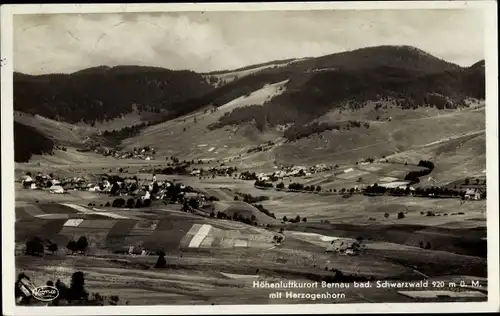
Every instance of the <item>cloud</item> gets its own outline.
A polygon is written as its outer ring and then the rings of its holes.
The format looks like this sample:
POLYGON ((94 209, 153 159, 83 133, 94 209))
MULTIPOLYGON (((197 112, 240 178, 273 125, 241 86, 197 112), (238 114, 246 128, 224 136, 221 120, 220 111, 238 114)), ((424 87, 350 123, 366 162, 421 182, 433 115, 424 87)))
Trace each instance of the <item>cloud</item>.
POLYGON ((94 66, 106 65, 110 66, 126 64, 156 66, 174 69, 192 69, 201 72, 239 67, 279 59, 324 55, 368 46, 385 45, 413 45, 441 58, 466 66, 484 58, 484 39, 482 12, 473 10, 392 10, 336 11, 323 11, 208 12, 162 13, 17 15, 14 19, 14 66, 16 71, 34 74, 60 72, 67 73, 94 66))

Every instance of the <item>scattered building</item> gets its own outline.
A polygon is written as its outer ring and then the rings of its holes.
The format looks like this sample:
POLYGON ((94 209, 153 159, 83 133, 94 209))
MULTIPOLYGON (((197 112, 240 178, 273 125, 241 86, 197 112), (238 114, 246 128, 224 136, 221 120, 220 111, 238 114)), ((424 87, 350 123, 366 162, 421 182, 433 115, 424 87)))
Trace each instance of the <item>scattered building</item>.
POLYGON ((479 189, 469 188, 466 192, 464 196, 465 199, 472 200, 480 200, 482 197, 482 190, 479 189))

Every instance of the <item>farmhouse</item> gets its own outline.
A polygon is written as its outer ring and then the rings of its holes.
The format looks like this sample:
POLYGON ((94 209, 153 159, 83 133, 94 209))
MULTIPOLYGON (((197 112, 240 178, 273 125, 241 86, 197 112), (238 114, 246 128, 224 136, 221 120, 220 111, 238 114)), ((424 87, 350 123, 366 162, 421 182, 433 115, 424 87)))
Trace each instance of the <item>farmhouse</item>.
POLYGON ((199 176, 201 174, 201 170, 197 169, 196 169, 192 171, 191 171, 190 175, 193 176, 199 176))
POLYGON ((482 191, 479 189, 478 189, 471 188, 466 191, 464 198, 470 200, 480 200, 482 197, 482 191))
POLYGON ((354 256, 359 254, 359 252, 360 244, 354 241, 350 241, 341 239, 336 239, 331 242, 331 244, 326 248, 325 252, 333 252, 338 253, 344 255, 349 255, 354 256))
POLYGON ((263 173, 261 173, 257 175, 258 180, 261 181, 269 181, 270 179, 271 178, 267 175, 263 173))
POLYGON ((22 181, 21 182, 24 188, 28 189, 33 187, 31 186, 35 184, 31 176, 27 175, 25 176, 24 176, 22 181))
POLYGON ((49 188, 49 192, 53 194, 61 194, 65 193, 64 188, 62 186, 58 185, 54 185, 49 188))

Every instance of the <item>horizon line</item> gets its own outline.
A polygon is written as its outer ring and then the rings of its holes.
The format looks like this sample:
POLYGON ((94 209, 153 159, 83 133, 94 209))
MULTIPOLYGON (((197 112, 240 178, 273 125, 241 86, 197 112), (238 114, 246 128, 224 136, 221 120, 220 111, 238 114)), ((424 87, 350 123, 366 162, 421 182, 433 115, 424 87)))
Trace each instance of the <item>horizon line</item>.
POLYGON ((281 62, 293 60, 302 60, 318 58, 361 50, 366 49, 384 47, 405 48, 416 49, 442 61, 455 65, 461 68, 468 68, 482 61, 486 61, 484 57, 468 65, 462 65, 436 56, 416 46, 402 44, 404 45, 378 45, 361 47, 349 50, 345 50, 317 56, 299 57, 294 57, 265 61, 259 63, 244 65, 236 68, 228 69, 221 69, 202 72, 187 68, 183 69, 174 69, 166 67, 149 65, 129 64, 123 64, 109 65, 102 64, 83 68, 70 72, 56 72, 36 73, 36 74, 18 71, 13 68, 13 73, 31 76, 58 75, 70 75, 93 68, 105 68, 110 69, 118 67, 133 67, 152 68, 175 71, 189 71, 197 73, 201 75, 208 75, 216 73, 221 73, 239 71, 243 70, 246 68, 251 69, 252 67, 256 67, 275 62, 281 62))

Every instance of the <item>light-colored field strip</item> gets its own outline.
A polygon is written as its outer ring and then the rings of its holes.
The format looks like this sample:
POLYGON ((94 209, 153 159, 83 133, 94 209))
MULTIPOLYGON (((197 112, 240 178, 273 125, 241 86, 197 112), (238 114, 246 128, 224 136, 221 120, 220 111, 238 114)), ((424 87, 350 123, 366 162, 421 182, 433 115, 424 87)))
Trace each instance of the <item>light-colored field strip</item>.
POLYGON ((410 181, 394 181, 396 182, 382 183, 378 185, 387 188, 396 188, 400 186, 404 186, 410 183, 408 182, 410 181))
POLYGON ((220 272, 223 276, 233 279, 252 279, 260 277, 257 275, 248 275, 236 274, 220 272))
POLYGON ((44 215, 40 215, 36 216, 36 218, 51 219, 67 219, 69 218, 69 214, 42 214, 44 215))
POLYGON ((397 180, 398 180, 398 178, 392 177, 383 177, 379 179, 379 182, 393 182, 397 180))
POLYGON ((83 221, 83 219, 70 219, 64 223, 63 227, 78 227, 83 221))
POLYGON ((84 207, 77 205, 66 203, 64 203, 60 205, 63 205, 72 208, 78 211, 78 212, 87 213, 92 213, 92 211, 84 207))
POLYGON ((234 243, 234 247, 248 247, 248 241, 246 240, 240 239, 236 239, 234 243))
POLYGON ((190 242, 188 246, 190 248, 198 248, 210 231, 211 227, 211 225, 205 224, 203 224, 190 242))
POLYGON ((95 212, 96 210, 97 212, 91 214, 102 215, 100 216, 105 216, 116 219, 129 219, 129 217, 124 216, 116 214, 117 213, 106 212, 102 212, 101 210, 94 208, 95 212))
POLYGON ((374 172, 378 171, 382 169, 381 167, 367 166, 362 166, 359 168, 366 171, 370 171, 374 172))
POLYGON ((335 240, 342 239, 338 237, 326 236, 322 236, 319 238, 323 241, 328 242, 335 240))
POLYGON ((294 231, 288 231, 291 233, 295 235, 311 236, 323 236, 315 233, 300 232, 294 231))
POLYGON ((300 236, 315 237, 324 242, 330 242, 334 240, 339 240, 344 239, 339 237, 327 236, 323 235, 314 233, 308 233, 302 232, 290 231, 293 235, 300 236))
POLYGON ((437 298, 440 296, 445 296, 455 298, 464 298, 479 297, 477 298, 487 297, 486 295, 480 292, 476 291, 447 291, 443 290, 439 291, 434 291, 430 290, 428 291, 399 291, 400 294, 413 298, 437 298))
POLYGON ((115 219, 129 219, 129 217, 122 216, 114 213, 108 212, 102 212, 101 213, 99 209, 96 209, 90 210, 84 207, 78 205, 66 203, 62 204, 63 205, 74 209, 78 211, 79 212, 91 215, 98 215, 108 217, 115 219))

